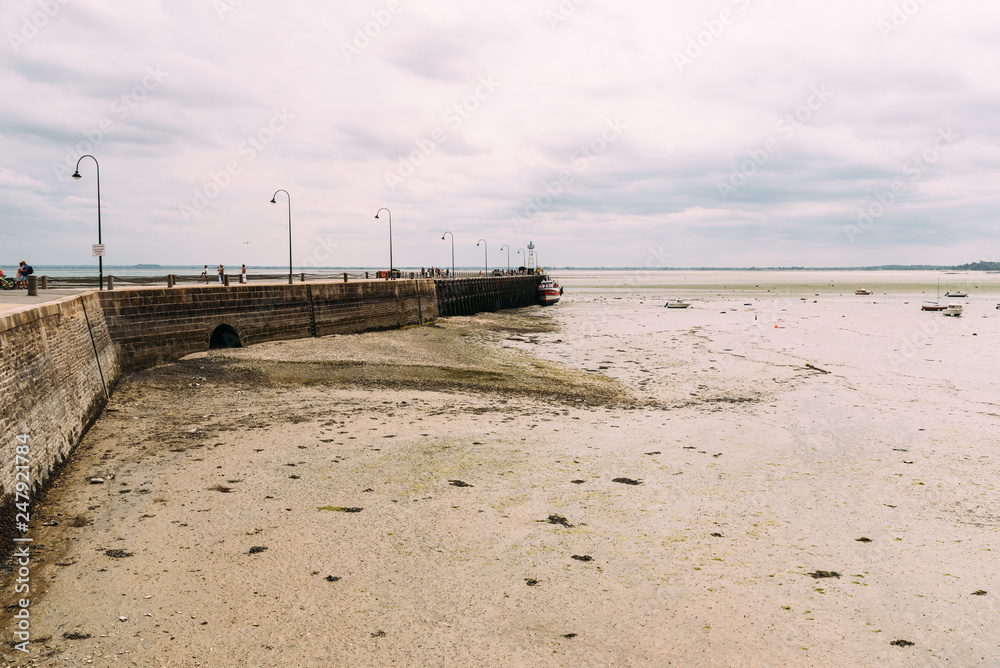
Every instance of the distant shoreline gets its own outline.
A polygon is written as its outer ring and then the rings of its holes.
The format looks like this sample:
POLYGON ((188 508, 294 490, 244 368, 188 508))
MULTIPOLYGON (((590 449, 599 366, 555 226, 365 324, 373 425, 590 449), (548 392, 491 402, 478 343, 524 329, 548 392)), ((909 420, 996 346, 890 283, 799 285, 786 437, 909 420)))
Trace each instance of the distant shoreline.
MULTIPOLYGON (((806 267, 802 266, 782 267, 598 267, 573 266, 545 267, 545 271, 634 271, 657 272, 700 271, 758 271, 762 272, 803 271, 971 271, 1000 272, 1000 262, 982 262, 957 266, 931 265, 895 265, 828 267, 806 267)), ((200 272, 204 265, 173 265, 137 264, 135 265, 104 265, 104 272, 124 270, 153 270, 182 269, 200 272)), ((320 271, 324 272, 351 271, 374 271, 379 268, 367 266, 344 266, 342 267, 293 267, 293 273, 320 271)), ((35 264, 36 273, 41 274, 48 269, 97 271, 97 265, 47 265, 35 264)), ((283 270, 287 272, 287 266, 275 265, 247 265, 251 271, 274 270, 279 273, 283 270)), ((458 271, 473 271, 482 270, 482 266, 456 266, 458 271)), ((419 271, 419 266, 400 266, 396 269, 408 271, 419 271)), ((212 266, 209 273, 214 274, 216 267, 212 266)), ((226 267, 240 266, 234 263, 226 267)))

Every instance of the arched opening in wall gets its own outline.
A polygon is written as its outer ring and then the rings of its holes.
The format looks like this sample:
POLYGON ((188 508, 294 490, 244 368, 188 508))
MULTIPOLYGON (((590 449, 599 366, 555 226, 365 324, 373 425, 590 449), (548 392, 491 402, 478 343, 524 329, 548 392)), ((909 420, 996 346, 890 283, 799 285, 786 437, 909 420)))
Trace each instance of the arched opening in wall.
POLYGON ((226 324, 222 324, 215 328, 210 337, 210 349, 235 348, 242 347, 242 343, 238 334, 234 328, 226 324))

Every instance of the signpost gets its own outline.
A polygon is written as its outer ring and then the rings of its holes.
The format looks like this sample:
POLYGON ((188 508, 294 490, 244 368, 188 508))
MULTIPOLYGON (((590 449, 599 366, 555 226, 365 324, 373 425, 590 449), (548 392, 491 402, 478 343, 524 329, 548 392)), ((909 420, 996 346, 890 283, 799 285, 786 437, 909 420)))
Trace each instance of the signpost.
POLYGON ((105 254, 105 246, 102 244, 92 244, 92 256, 97 257, 103 257, 105 254))

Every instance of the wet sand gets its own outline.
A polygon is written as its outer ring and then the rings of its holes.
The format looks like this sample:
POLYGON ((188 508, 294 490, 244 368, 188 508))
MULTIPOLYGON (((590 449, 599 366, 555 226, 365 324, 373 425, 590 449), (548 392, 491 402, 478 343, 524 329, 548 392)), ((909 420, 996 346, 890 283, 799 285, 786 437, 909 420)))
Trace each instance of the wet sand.
POLYGON ((36 512, 34 583, 45 589, 32 608, 35 665, 212 666, 624 666, 993 665, 1000 656, 998 530, 996 373, 1000 311, 981 310, 956 320, 912 310, 912 297, 728 300, 704 301, 685 311, 666 311, 653 295, 609 296, 606 290, 582 290, 556 307, 441 320, 432 327, 287 342, 199 355, 126 379, 36 512))

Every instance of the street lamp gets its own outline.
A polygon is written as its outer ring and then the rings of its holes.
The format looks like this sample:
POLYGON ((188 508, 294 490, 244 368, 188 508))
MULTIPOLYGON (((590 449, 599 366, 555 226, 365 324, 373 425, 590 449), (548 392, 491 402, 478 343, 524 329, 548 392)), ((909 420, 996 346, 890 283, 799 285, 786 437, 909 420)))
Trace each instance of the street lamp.
POLYGON ((451 244, 452 266, 452 272, 451 274, 452 278, 455 278, 455 273, 454 250, 454 235, 450 231, 446 231, 442 236, 442 240, 444 240, 446 235, 451 235, 451 244))
POLYGON ((292 264, 292 243, 291 220, 291 212, 290 195, 285 189, 279 189, 273 194, 271 202, 272 204, 276 204, 276 195, 280 192, 284 192, 288 199, 288 218, 289 240, 289 270, 288 281, 290 285, 293 283, 292 264))
POLYGON ((389 274, 390 278, 394 278, 394 272, 392 254, 392 244, 391 221, 391 211, 388 209, 383 207, 378 210, 376 214, 375 219, 379 219, 379 213, 384 209, 388 214, 389 238, 390 265, 389 270, 389 274))
POLYGON ((477 243, 477 247, 482 243, 484 247, 485 259, 485 275, 488 275, 489 271, 488 270, 488 247, 487 243, 484 239, 480 239, 477 243))
MULTIPOLYGON (((94 160, 97 170, 97 191, 98 213, 98 245, 102 244, 101 225, 100 187, 99 172, 99 164, 97 160, 94 156, 87 154, 79 158, 76 166, 76 170, 71 177, 79 181, 82 177, 79 171, 79 165, 83 158, 89 157, 94 160)), ((99 290, 103 290, 103 255, 99 255, 99 290)))
POLYGON ((500 250, 507 249, 507 267, 508 275, 510 272, 510 262, 509 253, 510 249, 508 245, 505 244, 501 246, 500 250))
POLYGON ((522 260, 523 264, 522 264, 526 269, 526 261, 527 257, 524 248, 519 248, 518 253, 523 255, 522 260))

